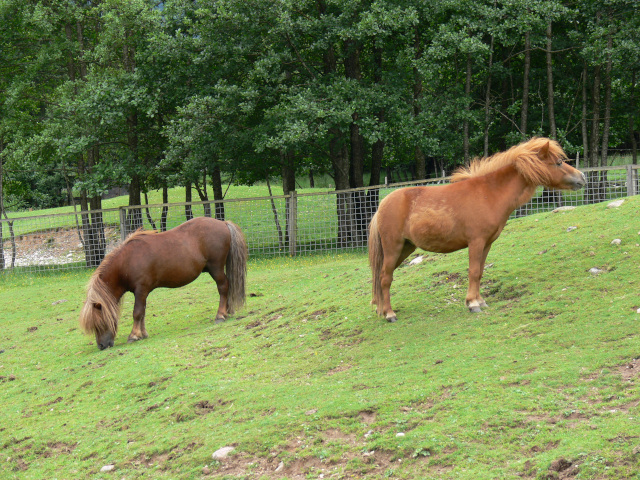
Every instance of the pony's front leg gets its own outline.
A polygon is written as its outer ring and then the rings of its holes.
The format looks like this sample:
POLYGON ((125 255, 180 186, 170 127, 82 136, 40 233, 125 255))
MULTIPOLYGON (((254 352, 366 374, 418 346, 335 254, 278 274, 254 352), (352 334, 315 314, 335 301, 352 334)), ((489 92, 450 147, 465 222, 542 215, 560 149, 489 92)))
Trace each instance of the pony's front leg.
POLYGON ((481 307, 486 307, 487 305, 483 298, 480 296, 479 289, 485 261, 491 245, 485 245, 484 242, 476 242, 469 245, 469 264, 468 277, 469 285, 465 303, 471 312, 475 313, 482 312, 481 307))
POLYGON ((146 330, 145 323, 146 301, 148 293, 135 293, 135 301, 133 313, 133 317, 134 321, 131 333, 128 338, 128 343, 147 338, 148 334, 146 330))

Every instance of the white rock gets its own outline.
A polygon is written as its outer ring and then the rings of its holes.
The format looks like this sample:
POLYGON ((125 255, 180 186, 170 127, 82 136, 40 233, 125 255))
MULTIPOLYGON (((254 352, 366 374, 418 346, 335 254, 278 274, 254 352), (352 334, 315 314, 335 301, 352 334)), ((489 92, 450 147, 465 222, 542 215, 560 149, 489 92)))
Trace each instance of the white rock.
POLYGON ((100 471, 101 472, 110 472, 114 470, 115 469, 115 465, 111 464, 110 465, 106 465, 101 468, 100 471))
POLYGON ((396 437, 404 437, 405 435, 405 433, 401 432, 400 432, 396 434, 396 437))
POLYGON ((620 199, 609 203, 607 206, 609 208, 615 208, 619 207, 624 203, 624 199, 620 199))
POLYGON ((611 241, 611 244, 614 245, 620 245, 621 243, 621 239, 615 239, 611 241))
POLYGON ((637 314, 638 312, 640 315, 640 308, 638 308, 637 310, 637 314))
POLYGON ((563 207, 559 207, 553 210, 552 212, 555 213, 566 211, 570 211, 575 209, 577 207, 573 206, 561 206, 563 207))
POLYGON ((589 270, 589 273, 596 275, 597 275, 604 272, 600 269, 596 267, 594 267, 589 270))
POLYGON ((567 232, 570 232, 578 228, 575 226, 571 226, 567 228, 567 232))
POLYGON ((282 460, 278 465, 276 469, 275 470, 276 473, 282 471, 284 467, 284 463, 282 460))
POLYGON ((216 451, 212 454, 212 458, 215 460, 221 460, 227 458, 230 453, 234 450, 234 447, 222 447, 216 451))
POLYGON ((419 264, 423 262, 423 256, 418 256, 409 262, 409 265, 415 265, 419 264))

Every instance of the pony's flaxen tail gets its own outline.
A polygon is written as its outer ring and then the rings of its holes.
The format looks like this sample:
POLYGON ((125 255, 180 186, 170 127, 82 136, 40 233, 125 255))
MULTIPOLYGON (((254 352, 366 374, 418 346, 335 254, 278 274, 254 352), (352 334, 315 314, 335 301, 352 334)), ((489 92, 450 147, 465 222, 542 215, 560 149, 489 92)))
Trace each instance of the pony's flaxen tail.
POLYGON ((226 274, 229 283, 227 313, 231 314, 244 305, 246 297, 245 288, 247 265, 248 250, 245 238, 243 233, 237 225, 227 220, 226 223, 231 235, 231 239, 230 250, 227 257, 226 266, 226 274))
POLYGON ((376 305, 378 314, 382 314, 381 310, 383 302, 380 275, 382 269, 383 259, 383 252, 381 238, 378 229, 378 214, 376 213, 373 217, 369 225, 369 237, 368 241, 369 259, 369 263, 372 274, 372 303, 376 305))

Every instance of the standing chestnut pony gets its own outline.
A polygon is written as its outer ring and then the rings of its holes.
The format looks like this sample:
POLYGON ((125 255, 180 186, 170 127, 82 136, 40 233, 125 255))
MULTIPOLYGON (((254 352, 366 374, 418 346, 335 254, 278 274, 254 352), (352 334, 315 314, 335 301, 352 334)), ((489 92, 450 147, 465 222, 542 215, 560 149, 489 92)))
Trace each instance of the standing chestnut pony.
POLYGON ((80 326, 87 333, 94 333, 100 350, 113 346, 117 331, 121 297, 128 291, 135 294, 135 302, 133 312, 134 324, 127 342, 132 342, 148 337, 145 325, 146 298, 153 289, 160 287, 176 288, 189 284, 203 272, 208 272, 216 283, 220 297, 219 306, 216 315, 216 322, 222 321, 245 303, 245 286, 247 255, 247 246, 243 233, 237 225, 207 217, 197 217, 165 232, 146 231, 140 230, 133 234, 118 248, 106 256, 89 281, 87 288, 87 297, 80 315, 80 326))
POLYGON ((369 226, 369 261, 373 276, 373 304, 377 304, 377 312, 391 322, 398 320, 390 304, 390 288, 393 278, 393 271, 417 248, 432 252, 447 253, 469 247, 469 284, 465 302, 470 311, 477 312, 487 305, 478 290, 486 258, 492 244, 501 233, 511 213, 517 208, 530 200, 538 186, 542 185, 553 189, 581 189, 587 182, 581 172, 565 163, 566 155, 557 142, 546 138, 534 138, 485 159, 476 159, 468 166, 457 169, 448 185, 403 188, 394 191, 383 199, 369 226))

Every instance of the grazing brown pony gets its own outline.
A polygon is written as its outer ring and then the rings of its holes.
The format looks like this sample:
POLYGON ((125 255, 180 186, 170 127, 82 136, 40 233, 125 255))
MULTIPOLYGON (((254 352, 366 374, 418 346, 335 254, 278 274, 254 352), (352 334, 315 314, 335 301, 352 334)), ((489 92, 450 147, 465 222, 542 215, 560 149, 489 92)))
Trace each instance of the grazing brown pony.
POLYGON ((207 217, 197 217, 165 232, 139 230, 128 238, 122 245, 106 256, 89 281, 87 288, 87 297, 80 315, 80 326, 87 333, 94 333, 100 350, 113 346, 117 331, 121 297, 128 291, 134 293, 135 301, 133 312, 134 323, 128 343, 148 337, 145 325, 146 298, 153 289, 160 287, 176 288, 189 284, 203 272, 208 272, 216 282, 220 298, 215 322, 222 321, 245 303, 245 286, 247 255, 247 246, 243 233, 237 225, 207 217))
POLYGON ((542 185, 554 189, 581 189, 587 182, 581 172, 565 163, 566 155, 557 142, 546 138, 534 138, 485 159, 476 159, 469 166, 460 168, 452 177, 451 184, 421 187, 409 187, 396 190, 383 199, 369 226, 369 261, 373 276, 373 304, 377 304, 377 312, 391 322, 398 320, 390 304, 390 288, 393 278, 393 271, 417 248, 432 252, 447 253, 469 247, 469 284, 465 302, 470 311, 477 312, 487 305, 479 291, 480 280, 491 245, 501 233, 511 213, 517 208, 531 199, 537 186, 542 185))

